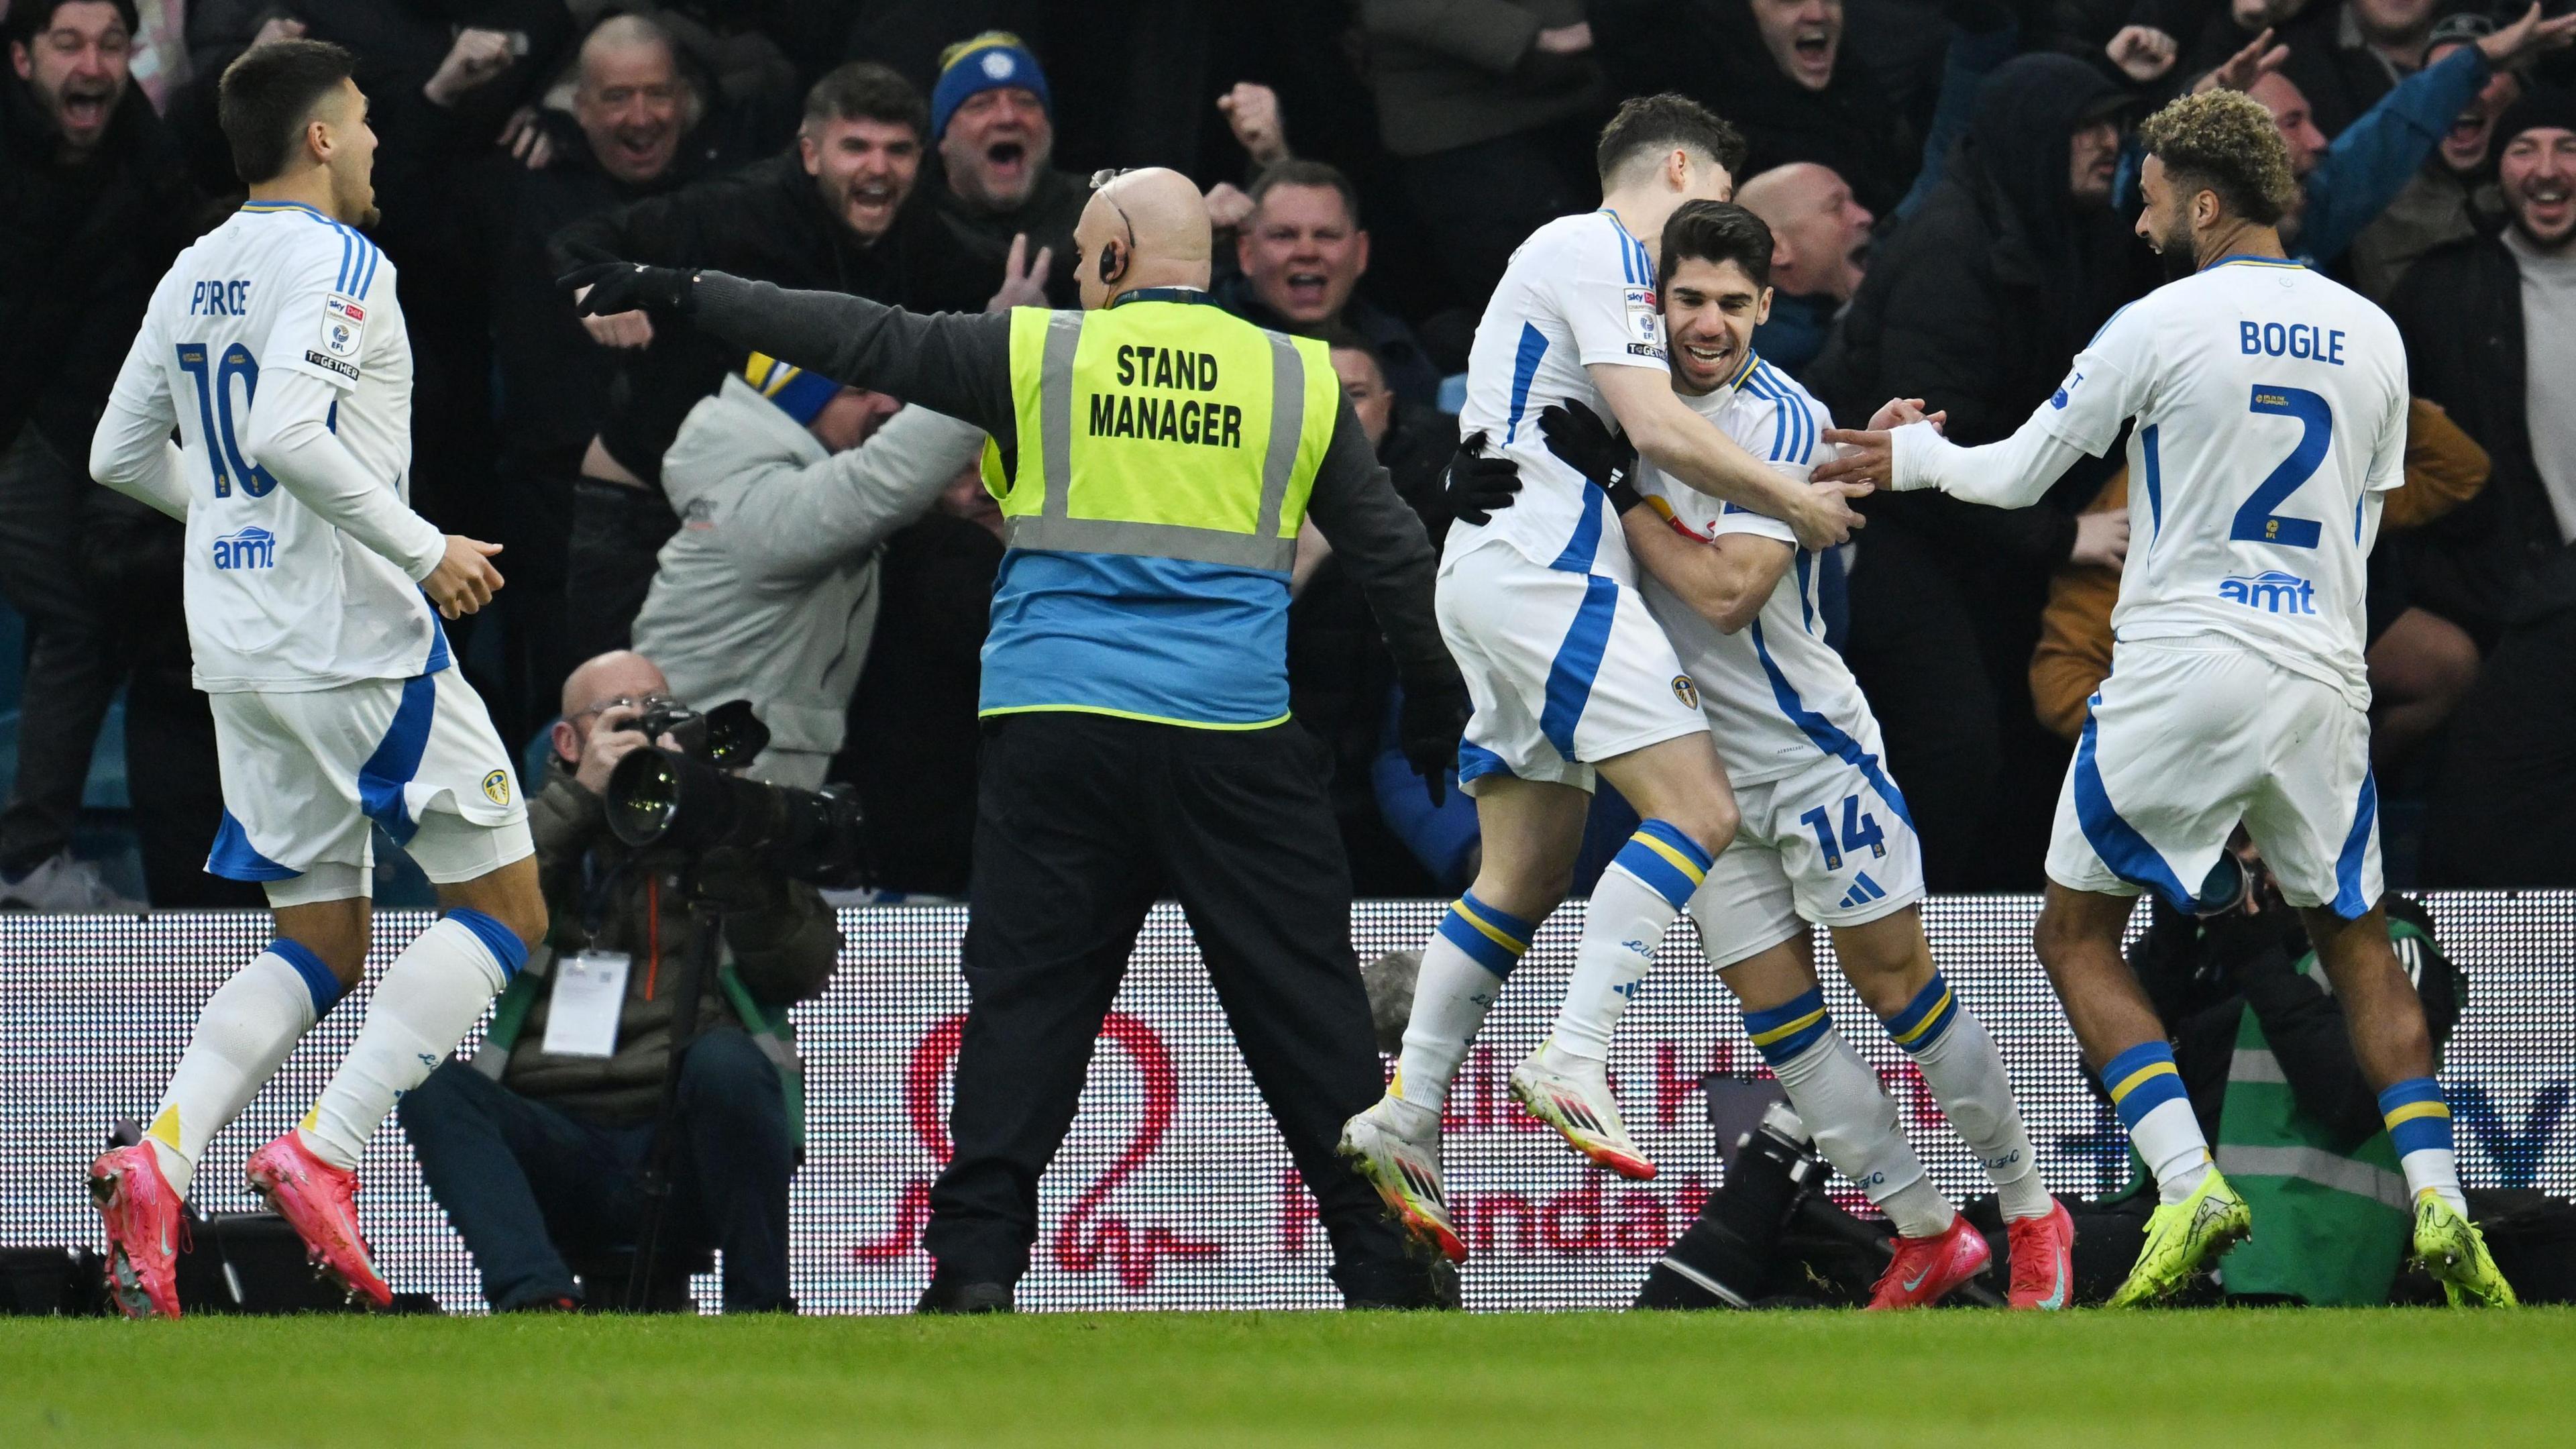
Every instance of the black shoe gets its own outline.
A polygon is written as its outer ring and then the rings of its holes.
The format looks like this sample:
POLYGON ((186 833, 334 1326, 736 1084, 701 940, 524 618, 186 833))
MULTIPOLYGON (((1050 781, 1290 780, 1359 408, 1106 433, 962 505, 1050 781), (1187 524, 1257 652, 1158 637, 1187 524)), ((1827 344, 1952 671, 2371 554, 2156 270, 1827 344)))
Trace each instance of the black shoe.
POLYGON ((1436 1254, 1408 1253, 1404 1256, 1335 1264, 1329 1275, 1342 1292, 1347 1310, 1458 1310, 1461 1305, 1457 1268, 1436 1254))
POLYGON ((1012 1285, 994 1282, 961 1282, 935 1276, 917 1303, 914 1312, 921 1314, 992 1314, 1014 1312, 1012 1285))

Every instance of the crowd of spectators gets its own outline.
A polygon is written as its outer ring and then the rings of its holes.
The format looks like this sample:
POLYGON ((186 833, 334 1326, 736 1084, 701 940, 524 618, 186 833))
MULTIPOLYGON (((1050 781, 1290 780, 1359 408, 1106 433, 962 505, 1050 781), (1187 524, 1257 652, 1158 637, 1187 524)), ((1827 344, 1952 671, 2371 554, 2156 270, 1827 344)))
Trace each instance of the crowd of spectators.
MULTIPOLYGON (((443 528, 504 543, 496 608, 451 627, 459 658, 514 741, 543 736, 577 662, 631 645, 657 660, 686 704, 750 697, 774 733, 771 778, 857 788, 888 896, 958 893, 972 831, 976 655, 1001 544, 972 429, 637 314, 579 320, 552 278, 604 253, 947 311, 1074 301, 1071 235, 1092 168, 1170 164, 1196 177, 1220 231, 1216 300, 1261 325, 1322 337, 1381 458, 1437 543, 1463 358, 1488 291, 1529 230, 1597 202, 1591 139, 1619 98, 1670 89, 1711 104, 1751 143, 1738 197, 1774 227, 1777 299, 1756 346, 1854 426, 1889 396, 1922 397, 1967 444, 2009 434, 2109 315, 2165 279, 2133 226, 2136 119, 2183 89, 2228 85, 2270 109, 2302 183, 2293 250, 2387 306, 2407 338, 2416 400, 2407 475, 2372 563, 2369 620, 2382 813, 2395 879, 2427 886, 2576 885, 2576 92, 2576 21, 2499 0, 1106 0, 1073 7, 1032 0, 7 0, 0 102, 0 588, 27 628, 12 790, 0 818, 0 904, 62 909, 114 903, 71 846, 92 746, 121 689, 134 824, 153 905, 249 905, 194 869, 221 813, 207 705, 187 684, 178 527, 79 476, 92 427, 157 276, 242 196, 213 117, 221 69, 249 47, 304 34, 355 50, 378 134, 379 243, 399 264, 416 365, 413 503, 443 528)), ((1874 702, 1941 890, 2033 890, 2072 735, 2108 659, 2108 605, 2129 540, 2118 449, 2017 513, 1921 493, 1868 499, 1869 528, 1823 560, 1833 634, 1874 702)), ((1318 743, 1362 895, 1454 890, 1475 861, 1472 811, 1393 767, 1394 676, 1355 587, 1315 536, 1301 541, 1288 646, 1296 716, 1318 743)), ((548 796, 586 788, 557 750, 548 796)))

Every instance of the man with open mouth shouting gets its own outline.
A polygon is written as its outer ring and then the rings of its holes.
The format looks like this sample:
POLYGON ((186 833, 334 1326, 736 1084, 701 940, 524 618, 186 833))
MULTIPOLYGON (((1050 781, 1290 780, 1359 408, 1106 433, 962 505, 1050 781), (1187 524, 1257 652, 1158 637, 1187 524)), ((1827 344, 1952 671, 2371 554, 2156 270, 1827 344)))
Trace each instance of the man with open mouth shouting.
POLYGON ((1068 308, 1076 303, 1070 265, 1073 229, 1090 195, 1082 179, 1051 167, 1054 138, 1051 92, 1036 57, 1018 36, 991 30, 947 48, 931 100, 931 125, 939 184, 926 188, 945 239, 955 243, 958 263, 985 278, 1008 257, 1015 237, 1025 236, 1028 257, 1047 251, 1056 262, 1045 281, 1051 305, 1068 308))
POLYGON ((0 816, 0 904, 42 910, 108 910, 129 906, 68 849, 94 742, 116 691, 130 680, 127 738, 148 893, 161 906, 249 905, 257 902, 197 870, 219 814, 211 724, 203 697, 188 688, 189 651, 178 613, 180 528, 139 505, 91 486, 80 461, 155 280, 192 234, 198 199, 130 72, 137 15, 132 0, 14 0, 0 29, 9 69, 0 79, 0 585, 30 625, 17 784, 0 816))

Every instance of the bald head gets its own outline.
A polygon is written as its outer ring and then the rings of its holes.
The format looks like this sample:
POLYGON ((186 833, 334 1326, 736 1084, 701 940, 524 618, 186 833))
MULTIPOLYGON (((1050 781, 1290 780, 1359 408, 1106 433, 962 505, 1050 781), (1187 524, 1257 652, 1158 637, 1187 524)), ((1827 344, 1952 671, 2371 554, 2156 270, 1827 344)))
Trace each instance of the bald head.
POLYGON ((631 650, 619 650, 598 655, 578 666, 565 680, 560 701, 561 713, 568 719, 593 710, 609 700, 620 698, 639 699, 648 694, 668 694, 668 684, 663 672, 647 657, 631 650))
POLYGON ((1848 302, 1862 281, 1873 216, 1854 199, 1850 186, 1832 169, 1815 163, 1794 163, 1767 170, 1745 181, 1736 194, 1738 202, 1761 218, 1774 232, 1773 282, 1783 296, 1827 296, 1848 302))
POLYGON ((1142 288, 1174 286, 1204 289, 1210 284, 1211 226, 1200 190, 1182 174, 1165 168, 1148 168, 1120 175, 1092 196, 1076 227, 1077 273, 1085 309, 1101 307, 1122 293, 1142 288))

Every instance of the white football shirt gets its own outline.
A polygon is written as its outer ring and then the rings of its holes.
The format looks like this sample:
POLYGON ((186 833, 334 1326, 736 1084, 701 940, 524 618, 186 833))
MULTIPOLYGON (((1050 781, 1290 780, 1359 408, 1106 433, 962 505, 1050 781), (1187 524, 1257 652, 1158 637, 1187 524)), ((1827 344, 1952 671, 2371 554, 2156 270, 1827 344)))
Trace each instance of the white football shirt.
POLYGON ((303 692, 368 679, 404 679, 446 667, 449 649, 431 604, 403 569, 306 508, 245 452, 251 406, 262 376, 289 370, 316 377, 339 393, 328 420, 334 437, 386 488, 407 501, 413 367, 393 267, 365 237, 311 208, 292 203, 252 202, 183 252, 158 286, 110 401, 111 413, 176 422, 183 458, 179 480, 188 490, 185 602, 198 687, 209 692, 303 692))
POLYGON ((2299 263, 2235 256, 2157 290, 2117 314, 2076 360, 2060 390, 2033 415, 2037 424, 2067 443, 2098 456, 2129 418, 2130 542, 2112 623, 2118 640, 2217 634, 2246 643, 2283 666, 2341 688, 2358 708, 2368 706, 2365 652, 2366 557, 2375 538, 2381 495, 2402 485, 2408 398, 2407 362, 2398 330, 2381 308, 2299 263))
POLYGON ((1453 523, 1447 546, 1452 551, 1498 535, 1536 564, 1635 582, 1635 571, 1603 493, 1547 450, 1539 415, 1551 404, 1575 399, 1615 426, 1608 406, 1585 369, 1597 362, 1667 369, 1667 357, 1650 253, 1607 209, 1558 219, 1538 229, 1515 251, 1478 324, 1470 355, 1466 395, 1460 417, 1461 437, 1483 431, 1489 452, 1499 451, 1516 461, 1523 487, 1512 507, 1493 514, 1489 524, 1453 523))
MULTIPOLYGON (((1820 608, 1818 554, 1799 548, 1789 524, 1700 493, 1641 459, 1635 484, 1692 535, 1707 540, 1738 532, 1780 541, 1796 555, 1748 627, 1728 635, 1647 571, 1639 586, 1694 684, 1730 781, 1757 784, 1814 766, 1822 753, 1857 760, 1878 750, 1878 728, 1846 663, 1827 643, 1820 608)), ((1755 457, 1802 484, 1834 447, 1820 440, 1832 417, 1797 382, 1750 355, 1729 381, 1706 395, 1682 399, 1755 457)))

